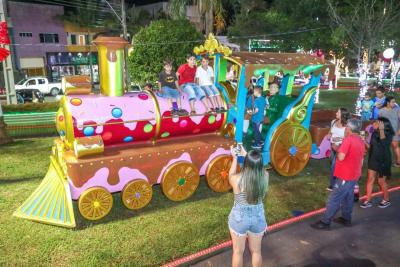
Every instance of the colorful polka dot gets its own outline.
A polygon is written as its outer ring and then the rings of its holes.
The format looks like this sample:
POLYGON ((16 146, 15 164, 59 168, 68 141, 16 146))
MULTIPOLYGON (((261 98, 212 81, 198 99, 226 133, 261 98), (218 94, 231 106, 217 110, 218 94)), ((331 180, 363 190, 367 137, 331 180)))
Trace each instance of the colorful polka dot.
POLYGON ((187 120, 182 120, 179 124, 179 125, 181 128, 185 128, 186 127, 188 123, 187 120))
POLYGON ((62 130, 59 131, 60 136, 65 136, 65 132, 62 130))
POLYGON ((130 142, 134 139, 133 138, 132 136, 128 136, 124 138, 123 141, 126 142, 130 142))
POLYGON ((212 116, 209 116, 208 121, 209 124, 211 124, 215 123, 216 119, 214 115, 210 115, 212 116))
POLYGON ((75 106, 78 106, 82 104, 82 100, 79 98, 72 98, 70 101, 71 104, 75 106))
POLYGON ((121 109, 119 108, 113 108, 111 114, 112 112, 112 116, 115 118, 120 118, 122 115, 123 114, 121 109))
POLYGON ((236 124, 237 121, 235 117, 233 120, 234 125, 235 124, 236 124))
POLYGON ((165 132, 161 134, 161 137, 164 138, 168 137, 170 134, 169 132, 165 132))
POLYGON ((61 114, 58 118, 58 119, 61 123, 64 119, 64 116, 62 115, 61 114))
POLYGON ((143 100, 147 100, 149 98, 147 94, 142 93, 141 92, 138 96, 139 99, 143 100))
POLYGON ((83 131, 84 135, 87 136, 92 136, 94 133, 94 128, 90 126, 86 127, 85 127, 83 131))
POLYGON ((149 123, 145 125, 144 128, 144 132, 146 133, 150 133, 153 129, 153 125, 149 123))
POLYGON ((105 141, 107 141, 111 139, 112 137, 112 133, 110 132, 106 132, 102 134, 102 139, 105 141))
POLYGON ((193 130, 194 135, 195 134, 200 132, 201 130, 198 128, 197 128, 193 130))

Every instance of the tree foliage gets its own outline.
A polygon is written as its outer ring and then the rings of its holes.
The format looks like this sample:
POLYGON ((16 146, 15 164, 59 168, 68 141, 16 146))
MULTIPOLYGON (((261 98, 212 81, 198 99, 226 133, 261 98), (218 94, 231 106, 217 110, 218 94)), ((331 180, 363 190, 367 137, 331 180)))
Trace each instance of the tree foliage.
POLYGON ((186 54, 192 52, 194 47, 202 42, 203 36, 197 32, 193 25, 188 20, 159 20, 153 22, 147 27, 140 30, 134 37, 133 50, 129 57, 129 68, 132 81, 138 83, 153 82, 157 81, 158 74, 163 68, 163 60, 168 59, 173 60, 175 70, 180 64, 185 63, 186 54))

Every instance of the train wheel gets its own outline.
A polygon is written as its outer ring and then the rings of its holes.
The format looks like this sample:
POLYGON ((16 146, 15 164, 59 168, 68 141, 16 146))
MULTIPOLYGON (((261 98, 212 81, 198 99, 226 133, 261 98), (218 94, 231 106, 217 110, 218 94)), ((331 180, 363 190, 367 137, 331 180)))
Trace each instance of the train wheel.
POLYGON ((94 187, 88 189, 83 192, 78 201, 78 207, 81 214, 85 219, 92 220, 98 220, 106 216, 110 211, 112 207, 113 203, 113 198, 110 192, 108 192, 105 188, 99 187, 94 187))
POLYGON ((271 161, 274 168, 278 173, 284 176, 293 176, 302 171, 308 162, 311 154, 311 147, 312 143, 311 136, 308 130, 299 124, 286 122, 277 128, 276 132, 273 135, 270 147, 271 157, 271 161))
POLYGON ((231 166, 232 162, 232 156, 226 155, 220 155, 213 159, 208 166, 206 173, 206 179, 209 186, 213 191, 218 192, 225 192, 230 191, 231 187, 229 183, 229 170, 231 166))
POLYGON ((190 197, 194 193, 197 188, 199 184, 200 179, 199 172, 197 168, 194 164, 187 162, 181 161, 175 163, 167 168, 163 176, 161 185, 163 193, 171 200, 176 201, 181 201, 186 199, 190 197))
POLYGON ((126 208, 134 210, 139 209, 144 207, 151 201, 153 192, 152 187, 147 181, 140 179, 129 182, 124 188, 121 195, 122 201, 126 208))

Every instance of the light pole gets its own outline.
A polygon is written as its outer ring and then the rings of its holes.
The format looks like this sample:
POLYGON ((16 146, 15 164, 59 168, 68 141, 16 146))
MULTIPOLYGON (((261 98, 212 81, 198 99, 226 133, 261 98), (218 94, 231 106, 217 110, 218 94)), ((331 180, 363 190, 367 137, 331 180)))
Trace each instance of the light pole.
MULTIPOLYGON (((117 18, 120 23, 122 27, 123 33, 123 38, 128 41, 128 36, 126 20, 125 1, 126 0, 121 0, 121 16, 117 13, 110 3, 106 0, 103 0, 109 7, 117 18)), ((125 90, 129 89, 130 85, 130 76, 128 70, 128 63, 127 59, 128 53, 128 49, 126 46, 124 49, 124 63, 125 83, 125 90)))

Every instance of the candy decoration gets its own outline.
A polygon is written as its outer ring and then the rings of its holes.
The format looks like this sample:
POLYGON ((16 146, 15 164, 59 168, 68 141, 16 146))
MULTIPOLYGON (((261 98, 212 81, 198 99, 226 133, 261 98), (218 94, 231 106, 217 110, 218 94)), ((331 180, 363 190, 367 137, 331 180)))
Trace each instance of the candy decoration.
POLYGON ((84 135, 87 136, 92 136, 94 133, 94 128, 90 126, 86 127, 85 127, 83 131, 84 135))
POLYGON ((179 124, 179 125, 181 128, 185 128, 186 127, 188 123, 187 120, 182 120, 179 124))
POLYGON ((123 141, 126 142, 130 142, 134 139, 133 138, 132 136, 128 136, 124 138, 123 141))
POLYGON ((82 104, 82 100, 79 98, 72 98, 70 101, 70 103, 74 106, 78 106, 82 104))
POLYGON ((119 108, 113 108, 111 114, 112 112, 112 116, 116 118, 120 118, 122 115, 122 110, 119 108))
POLYGON ((112 137, 112 132, 104 132, 102 135, 102 139, 105 141, 110 140, 112 137))
POLYGON ((143 100, 147 100, 149 98, 147 94, 143 93, 140 93, 138 96, 139 99, 143 100))
POLYGON ((211 115, 208 119, 208 123, 211 124, 215 123, 216 119, 214 115, 211 115))
POLYGON ((149 123, 145 125, 144 130, 145 133, 150 133, 153 129, 153 125, 149 123))
POLYGON ((169 136, 171 134, 168 132, 163 132, 165 133, 161 134, 161 138, 165 138, 169 136))

